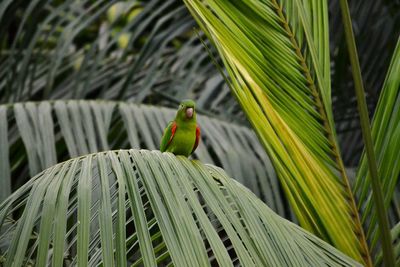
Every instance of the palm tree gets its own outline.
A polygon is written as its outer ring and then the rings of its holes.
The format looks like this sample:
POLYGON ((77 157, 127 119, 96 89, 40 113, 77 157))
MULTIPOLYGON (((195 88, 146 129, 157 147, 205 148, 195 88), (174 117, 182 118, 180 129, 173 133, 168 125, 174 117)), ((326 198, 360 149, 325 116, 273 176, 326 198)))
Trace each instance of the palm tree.
MULTIPOLYGON (((336 116, 353 108, 351 102, 341 106, 339 100, 349 98, 342 91, 352 85, 337 74, 346 71, 345 58, 328 34, 328 8, 333 14, 332 25, 338 25, 337 4, 314 1, 189 1, 184 2, 151 0, 145 3, 133 1, 34 1, 3 1, 0 5, 0 67, 0 158, 1 199, 0 212, 0 249, 5 266, 42 265, 167 266, 241 265, 272 266, 346 266, 382 264, 382 252, 375 203, 372 197, 367 161, 364 154, 353 182, 344 166, 356 166, 360 142, 348 142, 360 132, 349 128, 349 121, 355 120, 353 109, 350 119, 336 116), (202 129, 202 145, 196 152, 193 160, 138 148, 157 149, 163 127, 174 115, 174 106, 185 97, 196 98, 202 129), (192 31, 195 24, 194 16, 203 32, 192 31), (335 72, 331 99, 331 66, 335 72), (300 223, 301 228, 281 217, 300 223)), ((398 112, 400 49, 398 44, 390 64, 374 116, 372 132, 384 196, 385 209, 389 209, 395 255, 398 265, 398 222, 396 185, 399 172, 398 112)), ((365 77, 375 81, 372 89, 377 95, 391 52, 379 61, 379 74, 368 72, 365 77)), ((357 20, 367 10, 386 12, 391 4, 383 3, 350 6, 357 20)), ((397 42, 398 28, 394 27, 384 35, 391 45, 397 42)), ((399 17, 387 15, 384 25, 397 23, 399 17)), ((365 53, 365 60, 372 60, 373 53, 365 53)), ((370 113, 374 111, 376 101, 371 100, 370 113)))

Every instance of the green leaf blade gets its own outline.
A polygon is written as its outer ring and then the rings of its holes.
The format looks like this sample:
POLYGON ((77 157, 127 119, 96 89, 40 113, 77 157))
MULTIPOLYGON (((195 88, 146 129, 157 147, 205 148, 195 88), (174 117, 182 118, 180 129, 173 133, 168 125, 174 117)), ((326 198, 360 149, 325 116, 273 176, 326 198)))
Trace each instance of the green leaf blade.
POLYGON ((134 266, 160 264, 182 266, 189 263, 207 265, 221 264, 225 266, 263 264, 267 266, 301 266, 307 263, 319 266, 326 265, 358 266, 360 265, 321 240, 275 214, 251 192, 229 177, 221 169, 167 153, 131 150, 121 150, 96 153, 67 161, 54 166, 34 178, 33 183, 25 185, 10 198, 10 205, 4 205, 0 211, 6 218, 0 226, 0 231, 10 233, 0 235, 1 244, 9 245, 5 255, 8 266, 17 266, 30 262, 35 264, 36 252, 41 263, 46 263, 49 243, 51 236, 46 228, 54 219, 52 250, 53 264, 69 262, 73 265, 112 265, 114 256, 117 263, 124 262, 123 257, 134 266), (10 218, 18 208, 24 213, 14 223, 10 218), (91 226, 96 226, 100 219, 100 230, 90 231, 91 226), (44 198, 43 212, 38 213, 40 204, 44 198), (12 235, 11 244, 5 241, 12 235), (107 181, 116 181, 112 186, 107 181), (92 189, 88 196, 83 195, 92 189), (26 246, 33 240, 31 247, 26 246), (37 235, 32 229, 38 230, 37 235), (10 223, 16 226, 10 228, 10 223), (80 247, 78 252, 74 247, 80 247))

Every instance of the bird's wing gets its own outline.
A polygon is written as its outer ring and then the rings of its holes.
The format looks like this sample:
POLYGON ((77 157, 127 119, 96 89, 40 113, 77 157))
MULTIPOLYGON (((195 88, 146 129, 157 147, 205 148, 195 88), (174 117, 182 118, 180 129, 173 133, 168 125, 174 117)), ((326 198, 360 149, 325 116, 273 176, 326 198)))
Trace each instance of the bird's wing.
POLYGON ((176 131, 177 125, 175 121, 171 121, 165 129, 161 140, 160 149, 161 152, 165 152, 172 140, 174 136, 176 131))
POLYGON ((198 125, 196 128, 196 138, 194 146, 191 153, 193 153, 196 149, 198 146, 200 139, 200 128, 198 125))

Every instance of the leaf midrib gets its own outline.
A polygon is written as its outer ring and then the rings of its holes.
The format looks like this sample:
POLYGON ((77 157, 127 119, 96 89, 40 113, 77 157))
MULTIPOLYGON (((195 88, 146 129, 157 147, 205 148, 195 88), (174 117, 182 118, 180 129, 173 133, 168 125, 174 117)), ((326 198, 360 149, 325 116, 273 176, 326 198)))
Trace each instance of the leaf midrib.
POLYGON ((354 221, 355 233, 359 240, 362 247, 361 253, 365 263, 372 267, 372 262, 370 256, 368 247, 356 204, 345 169, 340 153, 337 142, 334 136, 333 131, 329 123, 325 109, 319 93, 314 82, 314 80, 311 75, 310 69, 307 64, 295 37, 289 25, 289 23, 283 11, 283 7, 278 4, 276 0, 271 0, 272 4, 275 6, 278 17, 281 19, 283 27, 287 34, 301 65, 305 77, 308 82, 307 86, 308 86, 315 101, 315 106, 321 117, 323 126, 325 130, 325 134, 328 140, 332 150, 331 151, 341 175, 343 183, 342 184, 345 190, 342 192, 347 195, 343 195, 344 199, 349 203, 351 215, 354 221))

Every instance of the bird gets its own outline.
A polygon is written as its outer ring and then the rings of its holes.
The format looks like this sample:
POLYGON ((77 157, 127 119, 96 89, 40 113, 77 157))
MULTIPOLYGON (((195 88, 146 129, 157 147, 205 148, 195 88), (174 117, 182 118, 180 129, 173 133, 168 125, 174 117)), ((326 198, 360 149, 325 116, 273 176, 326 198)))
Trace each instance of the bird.
POLYGON ((170 152, 176 155, 182 155, 188 157, 195 151, 199 144, 200 138, 200 128, 197 124, 196 118, 195 101, 189 99, 181 101, 174 120, 169 122, 163 133, 160 146, 160 152, 170 152))

